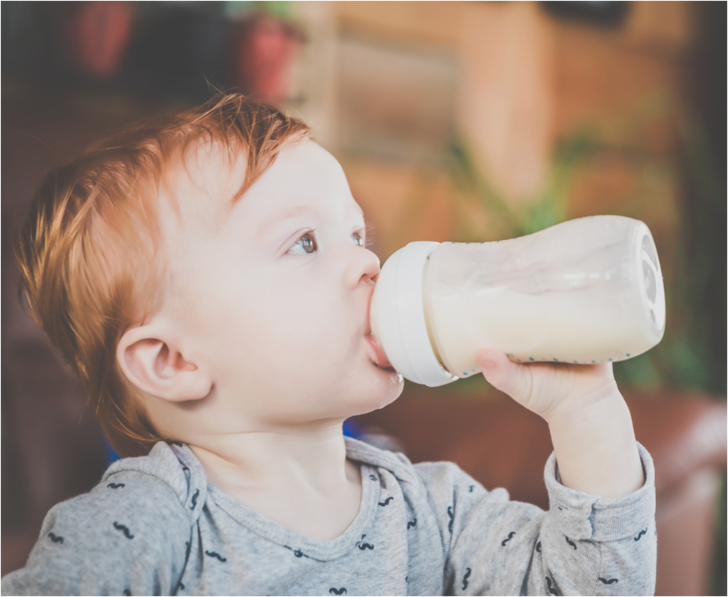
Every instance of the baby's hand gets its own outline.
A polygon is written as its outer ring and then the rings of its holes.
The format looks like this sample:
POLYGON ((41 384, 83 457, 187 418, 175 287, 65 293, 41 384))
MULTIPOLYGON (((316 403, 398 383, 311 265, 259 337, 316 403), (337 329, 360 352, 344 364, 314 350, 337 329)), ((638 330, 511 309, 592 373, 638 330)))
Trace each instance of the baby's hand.
POLYGON ((595 365, 571 365, 564 363, 512 363, 503 352, 491 349, 480 351, 476 356, 486 378, 491 384, 546 420, 548 424, 562 484, 576 490, 608 498, 627 495, 639 489, 645 481, 629 410, 615 382, 611 363, 595 365))
POLYGON ((590 403, 618 391, 614 378, 611 362, 597 365, 572 365, 564 363, 552 363, 540 362, 521 364, 511 362, 505 354, 497 350, 488 349, 478 352, 476 358, 483 371, 483 375, 491 385, 507 394, 522 405, 549 421, 556 415, 563 416, 582 409, 590 403))

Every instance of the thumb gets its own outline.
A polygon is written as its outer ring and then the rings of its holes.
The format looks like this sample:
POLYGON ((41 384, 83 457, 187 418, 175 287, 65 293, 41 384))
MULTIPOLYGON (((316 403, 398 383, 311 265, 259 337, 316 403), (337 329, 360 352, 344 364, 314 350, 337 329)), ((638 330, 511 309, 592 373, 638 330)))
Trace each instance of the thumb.
POLYGON ((477 353, 476 359, 482 370, 485 379, 495 388, 507 394, 517 401, 522 402, 526 400, 530 394, 531 388, 531 379, 526 366, 511 362, 505 354, 497 350, 491 349, 486 349, 477 353))

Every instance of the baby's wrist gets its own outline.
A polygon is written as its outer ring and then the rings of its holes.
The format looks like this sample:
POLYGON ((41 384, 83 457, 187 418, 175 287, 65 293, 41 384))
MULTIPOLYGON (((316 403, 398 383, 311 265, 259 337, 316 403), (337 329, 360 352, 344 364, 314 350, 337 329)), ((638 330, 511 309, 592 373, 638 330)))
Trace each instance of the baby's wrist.
POLYGON ((623 419, 625 415, 631 420, 625 401, 615 381, 611 380, 599 387, 586 393, 575 391, 563 400, 547 415, 542 416, 551 427, 562 427, 583 424, 589 421, 603 419, 605 422, 613 417, 623 419))
POLYGON ((587 493, 609 498, 627 495, 639 489, 645 482, 630 413, 625 401, 615 384, 614 388, 605 387, 583 397, 581 406, 574 402, 555 412, 549 420, 549 428, 563 485, 587 493))

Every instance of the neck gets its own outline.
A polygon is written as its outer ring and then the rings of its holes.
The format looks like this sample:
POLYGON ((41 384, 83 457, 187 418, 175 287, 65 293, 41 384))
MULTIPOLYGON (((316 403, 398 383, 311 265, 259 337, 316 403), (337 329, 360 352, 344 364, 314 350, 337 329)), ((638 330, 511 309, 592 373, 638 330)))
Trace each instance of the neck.
POLYGON ((341 420, 330 420, 289 427, 281 427, 191 439, 188 444, 203 466, 209 482, 223 490, 233 494, 239 491, 273 491, 297 489, 312 493, 328 494, 351 483, 351 465, 347 466, 345 445, 341 420))

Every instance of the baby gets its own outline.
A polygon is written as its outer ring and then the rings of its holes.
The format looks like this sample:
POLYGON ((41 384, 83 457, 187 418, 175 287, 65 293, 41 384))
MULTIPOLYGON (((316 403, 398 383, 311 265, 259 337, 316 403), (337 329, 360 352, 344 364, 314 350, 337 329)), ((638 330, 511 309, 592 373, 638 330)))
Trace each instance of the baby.
POLYGON ((544 470, 551 509, 510 501, 505 489, 487 490, 452 463, 412 463, 402 454, 385 451, 342 435, 343 420, 387 406, 401 395, 404 379, 385 363, 371 335, 367 314, 381 264, 367 246, 365 221, 338 162, 314 140, 307 125, 268 103, 228 94, 191 110, 152 120, 97 144, 74 162, 47 175, 16 244, 29 310, 76 369, 109 440, 124 458, 111 466, 93 491, 57 505, 49 512, 26 567, 2 578, 2 594, 228 595, 653 594, 656 554, 654 471, 650 456, 635 440, 630 414, 614 381, 611 365, 513 364, 500 352, 485 349, 477 356, 487 381, 548 421, 555 449, 544 470))

